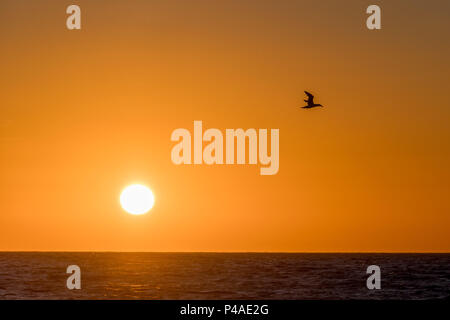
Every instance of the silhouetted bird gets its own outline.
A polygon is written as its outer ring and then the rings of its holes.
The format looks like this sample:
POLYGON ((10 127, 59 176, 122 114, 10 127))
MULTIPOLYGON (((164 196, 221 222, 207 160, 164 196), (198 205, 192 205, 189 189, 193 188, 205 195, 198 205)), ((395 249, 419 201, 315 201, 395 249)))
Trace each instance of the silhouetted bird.
POLYGON ((304 108, 309 108, 320 107, 324 107, 320 104, 315 104, 314 101, 314 96, 310 93, 306 91, 304 91, 307 96, 308 96, 308 100, 304 100, 307 104, 308 105, 301 107, 304 108))

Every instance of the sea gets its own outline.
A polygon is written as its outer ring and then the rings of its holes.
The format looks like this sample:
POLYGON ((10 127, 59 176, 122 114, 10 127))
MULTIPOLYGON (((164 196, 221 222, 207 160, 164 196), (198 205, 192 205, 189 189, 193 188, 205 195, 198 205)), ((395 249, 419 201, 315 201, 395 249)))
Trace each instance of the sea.
POLYGON ((427 299, 448 299, 450 295, 450 254, 395 254, 373 253, 132 253, 86 252, 0 252, 0 300, 42 299, 46 300, 61 299, 108 299, 178 299, 211 300, 234 299, 333 300, 360 299, 418 300, 427 299), (367 268, 371 265, 380 266, 381 289, 367 289, 367 268), (69 265, 77 265, 80 269, 80 289, 68 290, 66 281, 71 275, 66 272, 69 265))

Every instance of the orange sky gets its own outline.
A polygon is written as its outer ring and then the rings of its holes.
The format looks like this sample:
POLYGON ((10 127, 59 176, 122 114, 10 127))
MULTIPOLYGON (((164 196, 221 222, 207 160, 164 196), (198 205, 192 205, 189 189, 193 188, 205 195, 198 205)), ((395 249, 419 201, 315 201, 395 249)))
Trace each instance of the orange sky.
POLYGON ((450 251, 450 85, 449 1, 252 1, 248 0, 208 1, 75 1, 82 9, 82 31, 68 31, 65 25, 67 1, 2 1, 0 8, 0 250, 219 251, 450 251), (280 169, 276 176, 260 176, 259 165, 174 165, 171 161, 171 132, 178 127, 193 130, 193 120, 202 120, 205 128, 280 128, 280 169), (156 197, 155 207, 144 216, 130 216, 119 207, 119 193, 125 186, 138 182, 150 186, 156 197), (368 31, 365 26, 365 8, 374 2, 382 5, 382 31, 368 31), (302 110, 303 90, 311 90, 326 109, 302 110))

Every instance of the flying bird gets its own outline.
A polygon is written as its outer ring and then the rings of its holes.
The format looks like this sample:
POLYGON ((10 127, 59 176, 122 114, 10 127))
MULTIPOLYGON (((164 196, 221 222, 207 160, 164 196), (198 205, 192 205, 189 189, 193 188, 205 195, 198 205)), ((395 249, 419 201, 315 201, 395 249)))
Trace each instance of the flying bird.
POLYGON ((303 108, 309 108, 320 107, 324 107, 320 104, 318 104, 314 103, 314 96, 310 93, 306 91, 304 91, 308 98, 307 100, 303 100, 307 103, 307 105, 302 107, 303 108))

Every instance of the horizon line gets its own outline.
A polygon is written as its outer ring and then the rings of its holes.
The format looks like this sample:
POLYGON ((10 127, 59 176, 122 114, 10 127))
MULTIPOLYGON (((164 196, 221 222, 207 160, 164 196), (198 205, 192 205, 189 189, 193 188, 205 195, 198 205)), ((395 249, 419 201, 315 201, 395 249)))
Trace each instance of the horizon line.
POLYGON ((256 254, 326 254, 450 254, 450 251, 127 251, 105 250, 69 250, 65 251, 57 250, 0 250, 0 253, 208 253, 227 254, 225 253, 234 254, 243 254, 247 253, 256 254))

